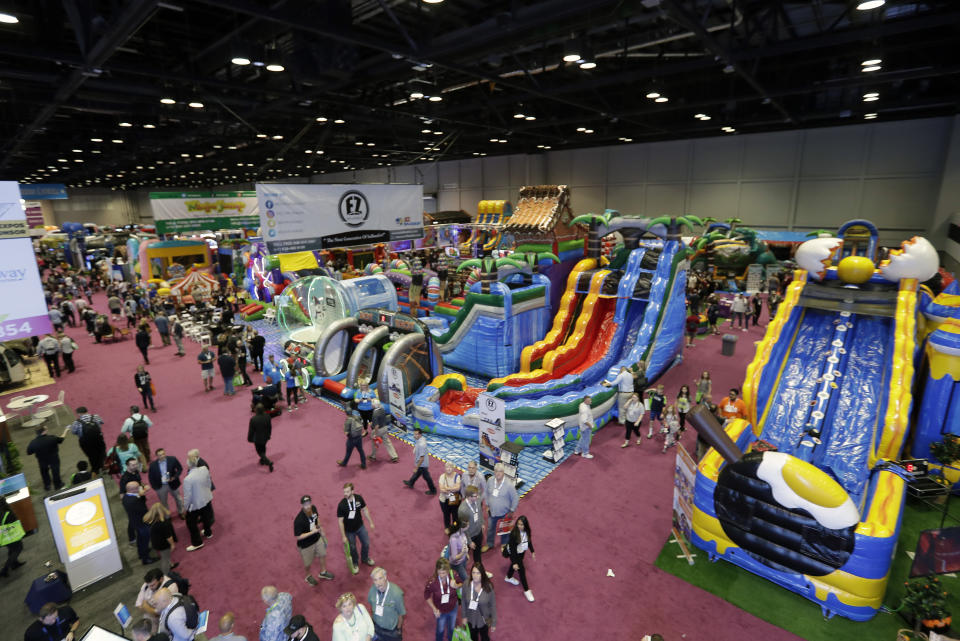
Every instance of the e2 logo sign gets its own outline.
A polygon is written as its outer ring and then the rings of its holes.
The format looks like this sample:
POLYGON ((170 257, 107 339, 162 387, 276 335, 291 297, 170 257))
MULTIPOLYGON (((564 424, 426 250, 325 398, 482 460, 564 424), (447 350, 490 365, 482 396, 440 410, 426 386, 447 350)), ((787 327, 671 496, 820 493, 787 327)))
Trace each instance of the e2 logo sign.
POLYGON ((362 226, 369 216, 369 206, 364 194, 356 190, 351 190, 346 192, 341 196, 338 207, 339 215, 345 224, 350 227, 357 227, 362 226))

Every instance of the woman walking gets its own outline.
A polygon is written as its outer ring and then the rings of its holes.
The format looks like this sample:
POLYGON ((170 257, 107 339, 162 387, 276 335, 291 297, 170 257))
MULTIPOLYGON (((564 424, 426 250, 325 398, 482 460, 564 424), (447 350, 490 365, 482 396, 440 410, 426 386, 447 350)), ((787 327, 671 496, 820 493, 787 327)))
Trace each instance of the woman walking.
POLYGON ((631 432, 636 438, 636 444, 641 446, 642 440, 640 432, 640 424, 642 420, 645 409, 643 402, 640 399, 639 394, 633 393, 625 405, 625 418, 624 422, 625 428, 625 440, 621 447, 625 448, 629 446, 631 432))
POLYGON ((463 624, 469 628, 471 641, 490 641, 490 635, 495 629, 497 621, 495 596, 493 587, 481 562, 476 562, 471 569, 471 580, 468 586, 464 588, 461 609, 463 624))
POLYGON ((529 549, 532 559, 535 559, 535 552, 532 539, 532 534, 527 517, 521 514, 517 519, 510 533, 503 553, 510 559, 510 565, 504 580, 514 585, 521 584, 527 601, 534 602, 534 597, 528 583, 524 563, 525 552, 529 549), (519 575, 519 582, 513 577, 515 572, 519 575))
POLYGON ((457 606, 457 595, 456 590, 461 586, 453 577, 449 562, 443 558, 439 558, 435 565, 435 572, 424 588, 424 599, 432 610, 436 620, 435 635, 435 641, 450 641, 456 624, 457 606))
POLYGON ((439 499, 446 534, 450 534, 456 528, 457 518, 461 495, 461 477, 452 463, 446 461, 444 473, 438 478, 439 492, 439 499))
POLYGON ((253 384, 247 372, 247 355, 245 342, 242 338, 238 338, 235 343, 235 355, 237 366, 237 373, 243 378, 243 384, 249 386, 253 384))
POLYGON ((470 541, 466 534, 467 522, 463 522, 457 521, 454 527, 454 531, 450 535, 448 542, 448 554, 451 567, 453 569, 461 583, 467 581, 468 577, 466 566, 468 558, 470 541))
POLYGON ((143 365, 138 365, 134 378, 137 389, 141 396, 141 404, 144 408, 149 407, 152 411, 156 411, 153 395, 153 386, 151 377, 143 365))
POLYGON ((177 538, 170 517, 170 512, 164 504, 157 502, 151 506, 143 517, 143 522, 150 526, 150 535, 151 545, 160 557, 160 568, 164 575, 168 575, 172 567, 171 562, 171 555, 176 546, 177 538))
POLYGON ((248 442, 253 443, 255 447, 256 452, 259 457, 259 465, 267 465, 271 474, 274 470, 274 464, 266 455, 266 445, 272 435, 272 419, 267 413, 263 404, 259 403, 254 408, 255 415, 250 418, 248 429, 248 442))

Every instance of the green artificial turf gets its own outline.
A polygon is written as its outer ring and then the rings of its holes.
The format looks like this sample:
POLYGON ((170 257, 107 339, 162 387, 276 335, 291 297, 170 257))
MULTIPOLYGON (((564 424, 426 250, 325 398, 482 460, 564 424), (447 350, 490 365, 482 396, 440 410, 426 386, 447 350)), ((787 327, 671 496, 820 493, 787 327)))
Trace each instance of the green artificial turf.
MULTIPOLYGON (((811 641, 835 641, 839 639, 859 639, 875 641, 895 641, 898 629, 913 627, 898 613, 879 612, 871 621, 855 622, 837 615, 829 619, 824 619, 819 605, 722 559, 712 564, 703 550, 690 545, 691 552, 696 555, 694 565, 688 565, 678 545, 668 541, 654 563, 657 567, 713 594, 762 619, 811 641)), ((912 561, 906 553, 915 551, 920 531, 940 527, 941 509, 908 497, 898 546, 894 557, 884 605, 893 610, 899 606, 912 561)), ((949 592, 948 607, 956 619, 952 629, 960 629, 960 578, 941 575, 942 586, 949 592)), ((944 527, 960 525, 960 497, 953 497, 949 502, 950 515, 944 527)))

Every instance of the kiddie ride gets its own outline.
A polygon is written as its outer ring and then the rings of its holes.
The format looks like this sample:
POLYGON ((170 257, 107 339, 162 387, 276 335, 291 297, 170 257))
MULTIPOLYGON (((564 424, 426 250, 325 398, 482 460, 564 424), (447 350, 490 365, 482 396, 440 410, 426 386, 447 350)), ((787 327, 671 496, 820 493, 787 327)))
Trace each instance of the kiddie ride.
MULTIPOLYGON (((712 560, 723 558, 818 603, 826 617, 837 613, 853 620, 869 620, 881 605, 898 536, 906 482, 892 462, 898 460, 908 431, 917 344, 918 304, 927 294, 919 284, 937 273, 938 255, 926 239, 914 237, 876 266, 876 227, 860 219, 843 225, 837 238, 818 238, 802 243, 795 255, 799 268, 747 371, 743 391, 749 420, 732 420, 711 435, 714 448, 700 461, 695 489, 692 543, 708 552, 712 560), (868 229, 867 242, 846 242, 843 231, 868 229)), ((704 434, 709 419, 695 411, 690 420, 704 434)))

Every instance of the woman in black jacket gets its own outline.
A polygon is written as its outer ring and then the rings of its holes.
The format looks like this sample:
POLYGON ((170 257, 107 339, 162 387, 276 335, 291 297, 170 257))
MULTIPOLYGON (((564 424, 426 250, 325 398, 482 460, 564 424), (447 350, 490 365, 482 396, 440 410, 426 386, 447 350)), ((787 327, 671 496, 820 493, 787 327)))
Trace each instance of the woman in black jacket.
POLYGON ((141 396, 141 405, 146 409, 148 406, 152 411, 156 411, 153 395, 153 389, 151 376, 145 369, 143 365, 138 365, 134 377, 135 385, 141 396))
POLYGON ((170 517, 170 512, 163 503, 157 502, 152 505, 143 517, 143 522, 150 526, 150 535, 151 545, 160 557, 160 568, 165 576, 169 574, 170 569, 178 564, 171 564, 171 554, 175 548, 177 539, 170 517))
MULTIPOLYGON (((18 568, 26 564, 18 560, 23 549, 22 538, 20 540, 14 541, 3 546, 7 548, 7 558, 5 564, 0 572, 0 577, 7 577, 10 570, 18 568)), ((0 497, 0 521, 7 525, 14 523, 19 520, 4 498, 0 497)))
POLYGON ((274 471, 274 463, 266 457, 266 444, 270 440, 272 432, 272 418, 266 413, 264 405, 258 403, 254 409, 255 414, 251 418, 249 422, 247 442, 253 443, 259 458, 259 464, 268 466, 271 473, 274 471))
POLYGON ((517 519, 509 535, 507 544, 504 549, 504 555, 509 557, 510 565, 504 580, 514 585, 522 584, 524 595, 528 601, 533 602, 534 598, 527 581, 524 564, 524 557, 527 550, 531 551, 531 557, 535 560, 535 553, 532 538, 532 533, 526 516, 520 515, 517 519), (519 582, 513 576, 515 571, 519 576, 519 582))

